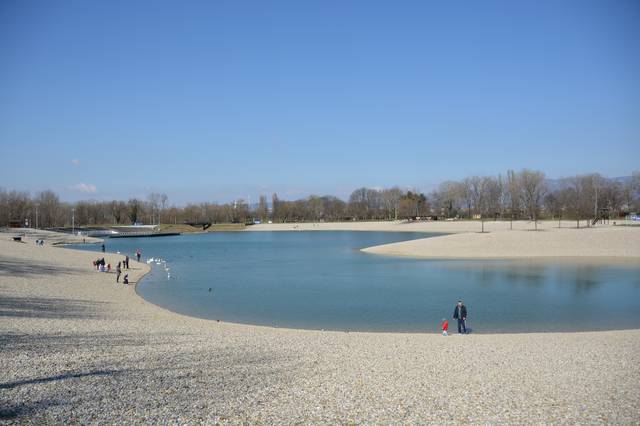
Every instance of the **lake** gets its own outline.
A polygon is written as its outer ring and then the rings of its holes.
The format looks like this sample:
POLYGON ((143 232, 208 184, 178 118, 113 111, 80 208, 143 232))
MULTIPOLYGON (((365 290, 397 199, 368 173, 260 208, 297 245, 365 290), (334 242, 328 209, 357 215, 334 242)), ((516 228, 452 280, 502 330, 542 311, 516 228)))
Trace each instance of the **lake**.
MULTIPOLYGON (((106 239, 107 251, 127 253, 133 258, 136 248, 141 248, 144 259, 159 258, 167 262, 157 265, 154 261, 151 271, 136 288, 139 294, 148 301, 176 312, 197 317, 242 323, 310 329, 409 332, 436 332, 443 317, 451 320, 450 331, 455 331, 455 322, 451 318, 456 300, 463 299, 469 310, 468 326, 476 333, 501 332, 573 331, 639 328, 640 324, 640 266, 628 265, 613 266, 497 260, 481 261, 457 260, 425 260, 382 256, 359 252, 363 247, 431 236, 421 233, 356 232, 225 232, 154 238, 106 239)), ((99 251, 98 245, 74 247, 99 251)))

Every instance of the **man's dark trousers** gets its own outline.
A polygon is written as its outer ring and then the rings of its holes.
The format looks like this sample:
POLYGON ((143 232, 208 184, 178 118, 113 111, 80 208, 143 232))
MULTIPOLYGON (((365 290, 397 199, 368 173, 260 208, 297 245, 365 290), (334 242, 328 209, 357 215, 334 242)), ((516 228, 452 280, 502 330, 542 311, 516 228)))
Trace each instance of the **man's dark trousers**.
POLYGON ((466 334, 466 327, 465 320, 463 319, 458 318, 457 320, 458 326, 458 332, 466 334))

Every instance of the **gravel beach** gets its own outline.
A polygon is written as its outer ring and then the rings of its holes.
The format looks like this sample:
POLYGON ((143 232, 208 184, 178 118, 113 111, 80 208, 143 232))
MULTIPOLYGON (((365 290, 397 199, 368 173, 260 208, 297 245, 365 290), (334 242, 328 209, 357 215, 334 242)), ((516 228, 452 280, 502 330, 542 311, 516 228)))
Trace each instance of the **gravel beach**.
MULTIPOLYGON (((135 293, 134 284, 149 270, 147 265, 131 261, 130 286, 115 283, 115 274, 99 273, 90 267, 97 254, 51 246, 37 247, 29 237, 19 244, 2 235, 0 256, 0 423, 60 424, 65 423, 100 424, 162 423, 167 424, 226 423, 275 424, 309 423, 354 424, 538 424, 542 423, 639 424, 640 415, 640 330, 575 333, 492 334, 443 337, 429 330, 422 334, 349 333, 280 329, 202 320, 178 315, 146 302, 135 293)), ((105 259, 113 265, 124 256, 106 252, 105 259)))
POLYGON ((581 221, 581 229, 576 229, 576 221, 538 221, 536 226, 533 221, 485 221, 483 233, 481 221, 413 221, 310 223, 262 224, 249 227, 249 231, 368 231, 441 233, 441 236, 413 240, 365 248, 361 250, 368 253, 421 258, 463 259, 565 259, 607 264, 616 263, 630 263, 640 265, 640 225, 633 226, 631 222, 617 221, 618 225, 625 224, 629 226, 613 226, 613 220, 610 224, 586 227, 586 221, 581 221))
POLYGON ((425 258, 458 259, 493 259, 497 258, 508 259, 560 259, 585 260, 592 263, 628 263, 640 265, 640 227, 609 227, 584 229, 556 228, 549 227, 537 231, 521 230, 498 230, 490 232, 466 232, 364 248, 364 252, 379 254, 425 258))

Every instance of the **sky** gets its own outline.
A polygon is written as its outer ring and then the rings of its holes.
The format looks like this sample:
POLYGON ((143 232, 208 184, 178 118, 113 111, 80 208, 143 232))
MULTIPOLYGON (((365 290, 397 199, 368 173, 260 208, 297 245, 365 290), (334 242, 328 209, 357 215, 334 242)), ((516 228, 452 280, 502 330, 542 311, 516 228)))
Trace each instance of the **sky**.
POLYGON ((276 192, 280 198, 293 199, 312 194, 331 194, 346 198, 356 187, 410 187, 427 192, 443 181, 530 167, 554 178, 595 171, 610 177, 627 175, 640 168, 640 4, 637 0, 516 1, 185 1, 56 1, 4 0, 0 2, 0 187, 34 192, 51 188, 66 200, 144 197, 151 192, 165 192, 171 203, 210 201, 222 202, 276 192))

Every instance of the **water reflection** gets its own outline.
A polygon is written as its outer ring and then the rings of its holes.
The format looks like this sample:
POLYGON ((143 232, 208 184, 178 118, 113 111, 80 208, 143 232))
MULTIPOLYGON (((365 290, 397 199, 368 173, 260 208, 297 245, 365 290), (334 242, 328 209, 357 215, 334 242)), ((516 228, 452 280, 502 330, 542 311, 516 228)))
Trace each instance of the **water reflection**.
POLYGON ((574 289, 575 294, 578 295, 590 292, 594 290, 602 284, 598 276, 600 271, 597 268, 585 265, 578 265, 575 269, 569 273, 565 273, 561 278, 564 282, 570 282, 573 277, 574 289))
MULTIPOLYGON (((488 260, 484 261, 473 261, 462 263, 457 261, 443 264, 444 268, 464 270, 470 278, 485 285, 490 285, 494 283, 508 283, 512 285, 525 285, 530 287, 539 288, 544 286, 551 282, 559 286, 572 286, 575 293, 583 293, 595 289, 603 283, 601 272, 608 270, 606 266, 589 265, 580 263, 573 264, 564 262, 560 263, 549 262, 545 263, 539 261, 531 262, 516 260, 488 260)), ((635 285, 640 283, 639 278, 635 285)))

